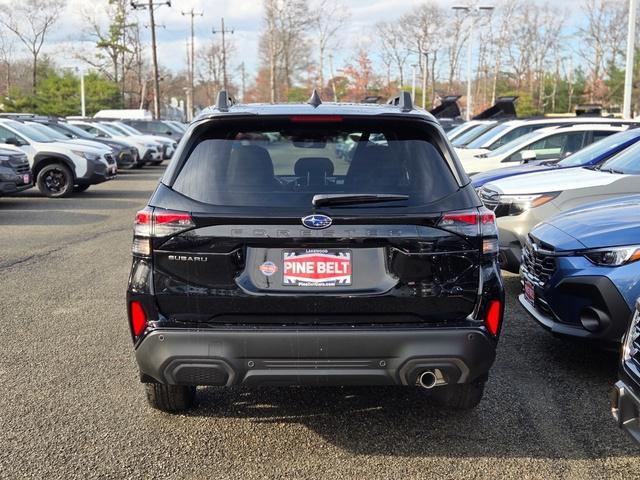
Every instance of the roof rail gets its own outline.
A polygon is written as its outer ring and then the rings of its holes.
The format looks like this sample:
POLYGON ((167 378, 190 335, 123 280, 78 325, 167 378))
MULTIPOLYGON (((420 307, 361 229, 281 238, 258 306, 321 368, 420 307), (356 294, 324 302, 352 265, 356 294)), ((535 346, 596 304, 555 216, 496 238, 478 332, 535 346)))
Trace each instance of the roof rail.
POLYGON ((224 112, 228 112, 230 107, 235 104, 234 100, 228 94, 226 90, 221 90, 218 94, 217 98, 216 107, 219 111, 224 112))
POLYGON ((414 109, 412 100, 410 92, 402 91, 399 95, 390 99, 387 104, 391 105, 398 106, 402 112, 409 112, 414 109))
POLYGON ((316 89, 314 89, 311 96, 307 102, 308 104, 314 106, 312 107, 316 108, 323 103, 320 96, 316 89))

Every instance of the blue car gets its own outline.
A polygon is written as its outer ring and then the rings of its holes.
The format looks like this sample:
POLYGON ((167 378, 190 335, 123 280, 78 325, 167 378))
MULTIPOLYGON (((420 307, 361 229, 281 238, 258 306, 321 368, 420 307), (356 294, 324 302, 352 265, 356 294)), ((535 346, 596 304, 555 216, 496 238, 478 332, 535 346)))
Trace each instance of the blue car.
POLYGON ((524 247, 520 272, 524 292, 519 297, 519 301, 531 316, 541 325, 553 333, 593 340, 606 345, 619 344, 628 326, 636 300, 640 295, 640 194, 594 203, 565 212, 538 225, 531 231, 524 247))
POLYGON ((477 174, 471 177, 472 183, 475 188, 480 188, 485 184, 503 178, 524 174, 548 170, 584 167, 598 165, 640 140, 640 128, 626 131, 611 135, 578 151, 562 160, 532 162, 512 167, 501 168, 477 174))

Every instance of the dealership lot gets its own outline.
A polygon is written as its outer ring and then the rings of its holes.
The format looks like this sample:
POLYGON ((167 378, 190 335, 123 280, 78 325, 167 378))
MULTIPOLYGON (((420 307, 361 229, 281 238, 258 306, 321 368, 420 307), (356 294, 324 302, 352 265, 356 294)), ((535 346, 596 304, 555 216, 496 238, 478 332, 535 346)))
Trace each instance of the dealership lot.
POLYGON ((44 199, 34 190, 0 200, 0 335, 3 355, 0 359, 0 472, 1 478, 182 478, 428 478, 629 478, 640 470, 637 447, 615 426, 609 411, 608 394, 616 378, 617 356, 551 337, 529 319, 514 298, 520 287, 517 276, 506 274, 507 312, 498 357, 482 404, 473 412, 451 414, 427 402, 423 391, 394 388, 203 389, 198 392, 200 407, 187 415, 171 416, 151 410, 142 397, 126 323, 125 292, 130 263, 131 225, 135 211, 146 202, 163 169, 153 167, 121 174, 117 180, 94 187, 82 195, 56 200, 44 199))

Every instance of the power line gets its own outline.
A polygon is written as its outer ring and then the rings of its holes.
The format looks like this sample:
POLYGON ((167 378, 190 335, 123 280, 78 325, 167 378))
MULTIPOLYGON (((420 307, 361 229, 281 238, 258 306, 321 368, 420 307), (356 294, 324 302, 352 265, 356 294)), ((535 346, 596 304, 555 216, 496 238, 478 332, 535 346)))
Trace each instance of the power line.
POLYGON ((166 5, 171 7, 171 1, 167 0, 154 2, 153 0, 149 0, 146 2, 137 2, 131 0, 130 5, 134 10, 141 9, 149 9, 149 24, 151 32, 152 48, 153 72, 154 98, 154 107, 153 112, 155 120, 160 118, 160 94, 159 79, 157 55, 156 28, 154 13, 155 8, 166 5))

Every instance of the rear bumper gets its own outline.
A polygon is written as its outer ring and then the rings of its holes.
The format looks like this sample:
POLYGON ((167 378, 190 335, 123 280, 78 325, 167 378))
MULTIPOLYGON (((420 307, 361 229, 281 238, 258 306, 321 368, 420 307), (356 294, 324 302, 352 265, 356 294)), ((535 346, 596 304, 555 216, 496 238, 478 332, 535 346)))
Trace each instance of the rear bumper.
POLYGON ((619 381, 615 384, 611 393, 611 411, 613 416, 619 427, 629 434, 636 442, 640 443, 640 399, 632 387, 624 379, 619 381))
POLYGON ((429 369, 440 369, 446 383, 467 383, 487 375, 495 359, 496 341, 481 328, 333 329, 218 329, 210 331, 179 329, 157 329, 146 335, 137 345, 136 356, 142 381, 170 384, 199 385, 336 385, 414 385, 422 372, 429 369))

